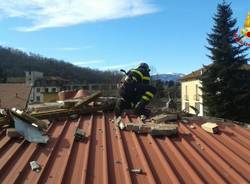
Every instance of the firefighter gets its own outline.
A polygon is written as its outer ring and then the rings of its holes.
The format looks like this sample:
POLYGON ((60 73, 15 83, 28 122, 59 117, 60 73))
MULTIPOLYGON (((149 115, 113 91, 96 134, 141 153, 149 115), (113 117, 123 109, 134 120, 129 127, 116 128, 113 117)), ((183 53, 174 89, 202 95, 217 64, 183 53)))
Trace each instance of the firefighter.
POLYGON ((145 63, 141 63, 136 69, 132 69, 127 72, 126 75, 121 82, 120 88, 119 89, 119 93, 121 97, 121 99, 117 102, 115 110, 116 116, 116 117, 121 116, 123 110, 128 109, 133 109, 134 113, 137 115, 144 115, 148 117, 150 113, 150 111, 146 109, 145 108, 145 107, 150 101, 154 96, 156 92, 156 88, 150 85, 150 70, 149 65, 145 63))

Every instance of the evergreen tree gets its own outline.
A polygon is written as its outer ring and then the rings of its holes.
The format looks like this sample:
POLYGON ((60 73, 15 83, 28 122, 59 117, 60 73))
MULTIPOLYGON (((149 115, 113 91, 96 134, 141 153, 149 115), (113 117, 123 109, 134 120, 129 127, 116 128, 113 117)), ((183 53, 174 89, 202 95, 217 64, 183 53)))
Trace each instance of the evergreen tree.
POLYGON ((247 48, 244 46, 236 44, 233 34, 239 30, 235 27, 236 23, 236 19, 232 18, 233 13, 230 5, 224 1, 220 4, 218 4, 217 11, 213 19, 215 23, 212 29, 212 33, 208 35, 208 41, 209 45, 207 48, 212 54, 208 56, 213 63, 205 68, 204 72, 201 78, 203 86, 202 86, 204 105, 208 111, 208 115, 213 116, 246 122, 250 120, 250 79, 249 70, 241 70, 244 64, 247 64, 248 59, 246 54, 247 48))

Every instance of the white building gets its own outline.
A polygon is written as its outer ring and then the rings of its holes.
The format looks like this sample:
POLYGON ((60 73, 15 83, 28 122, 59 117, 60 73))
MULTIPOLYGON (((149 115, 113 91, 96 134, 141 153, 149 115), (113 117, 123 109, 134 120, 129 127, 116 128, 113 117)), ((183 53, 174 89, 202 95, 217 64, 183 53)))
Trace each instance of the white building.
POLYGON ((199 70, 193 72, 185 76, 181 79, 181 98, 182 110, 184 110, 189 113, 194 114, 196 114, 196 112, 194 109, 194 108, 198 110, 198 116, 203 116, 204 114, 204 109, 202 95, 202 90, 200 89, 202 86, 201 80, 199 79, 202 74, 203 69, 199 69, 199 70))

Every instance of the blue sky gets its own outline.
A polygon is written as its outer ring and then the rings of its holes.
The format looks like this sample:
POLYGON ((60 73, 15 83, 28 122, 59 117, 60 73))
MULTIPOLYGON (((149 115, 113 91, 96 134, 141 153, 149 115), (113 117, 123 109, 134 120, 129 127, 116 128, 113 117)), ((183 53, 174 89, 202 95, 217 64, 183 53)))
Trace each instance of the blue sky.
MULTIPOLYGON (((209 33, 213 24, 212 17, 216 11, 216 5, 222 0, 196 0, 180 1, 158 0, 59 0, 4 0, 0 5, 0 45, 12 47, 21 49, 27 52, 32 52, 40 54, 44 56, 60 59, 85 67, 89 67, 104 70, 108 69, 111 70, 123 68, 127 69, 136 66, 139 62, 144 61, 148 62, 153 68, 153 73, 167 73, 171 72, 184 73, 188 73, 199 68, 204 64, 208 64, 209 60, 206 55, 208 52, 204 46, 207 45, 206 34, 209 33)), ((234 16, 238 21, 238 26, 242 28, 248 11, 250 12, 250 0, 232 0, 232 8, 234 12, 234 16)))

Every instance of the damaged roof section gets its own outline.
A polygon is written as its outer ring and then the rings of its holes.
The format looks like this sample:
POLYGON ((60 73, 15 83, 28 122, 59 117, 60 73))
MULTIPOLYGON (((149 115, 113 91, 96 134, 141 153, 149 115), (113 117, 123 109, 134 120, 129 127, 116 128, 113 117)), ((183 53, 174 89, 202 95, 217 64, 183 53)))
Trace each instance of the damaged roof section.
MULTIPOLYGON (((131 131, 122 131, 112 122, 113 116, 112 114, 99 113, 94 115, 86 115, 74 120, 62 120, 52 122, 48 132, 50 139, 48 143, 44 145, 29 143, 24 140, 11 139, 5 135, 5 131, 0 133, 0 181, 4 183, 145 183, 246 183, 250 183, 250 168, 249 170, 250 156, 249 152, 250 146, 250 131, 233 124, 220 124, 218 134, 212 134, 205 131, 200 127, 204 120, 192 118, 182 123, 179 123, 177 136, 171 137, 155 137, 149 134, 137 134, 131 131), (76 141, 74 137, 76 128, 82 129, 85 133, 86 138, 82 142, 76 141), (34 172, 30 167, 30 161, 36 161, 41 168, 39 172, 34 172)), ((137 123, 138 119, 133 119, 129 120, 137 123)), ((128 117, 123 120, 128 122, 128 117)))
POLYGON ((3 108, 11 108, 15 107, 20 109, 24 109, 26 107, 30 94, 31 90, 31 86, 24 84, 17 84, 4 83, 0 84, 0 109, 3 108))

